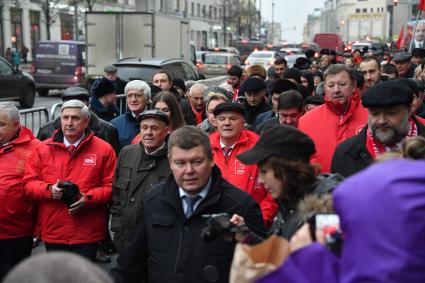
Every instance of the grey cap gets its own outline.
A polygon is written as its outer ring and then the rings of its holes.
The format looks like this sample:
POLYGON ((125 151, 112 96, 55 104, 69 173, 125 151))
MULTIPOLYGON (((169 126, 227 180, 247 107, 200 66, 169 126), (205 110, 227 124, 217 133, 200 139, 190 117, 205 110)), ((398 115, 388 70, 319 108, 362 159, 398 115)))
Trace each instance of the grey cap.
POLYGON ((109 65, 105 67, 104 70, 105 73, 115 73, 117 72, 117 68, 116 67, 112 65, 109 65))
POLYGON ((397 52, 399 53, 395 53, 393 57, 393 61, 396 62, 400 62, 407 61, 411 59, 411 54, 408 52, 397 52))
POLYGON ((83 100, 87 102, 89 101, 90 95, 88 90, 84 88, 80 87, 70 87, 66 89, 65 90, 61 96, 62 100, 64 101, 73 100, 71 99, 83 100))
POLYGON ((154 118, 162 121, 167 125, 169 125, 169 120, 167 115, 163 112, 155 109, 150 109, 152 110, 147 110, 140 114, 137 118, 139 122, 139 123, 143 120, 149 118, 154 118))

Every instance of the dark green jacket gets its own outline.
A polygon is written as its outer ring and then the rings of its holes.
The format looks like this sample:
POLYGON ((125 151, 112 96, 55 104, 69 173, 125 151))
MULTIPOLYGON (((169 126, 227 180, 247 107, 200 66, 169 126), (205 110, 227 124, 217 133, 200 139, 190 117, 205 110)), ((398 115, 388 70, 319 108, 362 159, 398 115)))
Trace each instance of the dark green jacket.
POLYGON ((143 199, 146 192, 159 183, 165 180, 171 173, 167 156, 167 148, 166 146, 157 152, 151 155, 147 154, 142 144, 131 145, 124 147, 119 154, 113 185, 113 202, 111 210, 112 215, 111 224, 111 229, 114 233, 113 241, 117 249, 121 250, 129 239, 141 214, 143 199))

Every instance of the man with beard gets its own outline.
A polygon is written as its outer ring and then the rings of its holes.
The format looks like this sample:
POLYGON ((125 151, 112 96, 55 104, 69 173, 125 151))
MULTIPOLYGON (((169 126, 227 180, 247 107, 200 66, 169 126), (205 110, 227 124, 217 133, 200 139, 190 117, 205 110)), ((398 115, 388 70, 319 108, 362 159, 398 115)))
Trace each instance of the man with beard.
POLYGON ((400 149, 401 143, 406 137, 410 137, 418 135, 425 136, 425 127, 417 121, 415 117, 411 115, 411 106, 413 99, 413 91, 406 85, 396 81, 389 81, 380 83, 366 91, 361 99, 364 107, 368 108, 368 125, 363 128, 359 134, 348 139, 337 146, 332 162, 331 171, 345 176, 349 176, 367 167, 378 157, 386 152, 400 149))
POLYGON ((227 72, 227 83, 232 86, 233 94, 232 101, 236 101, 238 97, 239 90, 242 82, 242 77, 243 71, 240 67, 236 65, 232 65, 228 71, 227 72))
POLYGON ((380 67, 381 67, 379 62, 376 58, 371 56, 372 57, 366 57, 360 64, 359 69, 363 76, 365 81, 365 84, 366 88, 369 88, 376 84, 380 81, 380 77, 381 73, 380 67))

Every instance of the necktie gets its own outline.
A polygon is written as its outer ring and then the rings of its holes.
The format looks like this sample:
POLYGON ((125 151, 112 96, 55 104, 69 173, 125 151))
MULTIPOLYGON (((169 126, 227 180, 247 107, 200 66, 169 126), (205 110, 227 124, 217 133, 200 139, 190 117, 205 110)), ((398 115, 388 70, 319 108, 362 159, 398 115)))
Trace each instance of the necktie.
POLYGON ((199 195, 194 197, 183 196, 183 199, 187 205, 186 211, 185 212, 186 218, 188 218, 193 214, 194 210, 194 205, 195 205, 197 201, 201 199, 201 195, 200 197, 199 195))
POLYGON ((223 152, 225 159, 226 162, 228 162, 232 149, 231 147, 223 147, 223 152))
POLYGON ((75 146, 71 144, 71 145, 68 146, 67 149, 71 154, 73 154, 76 148, 75 146))

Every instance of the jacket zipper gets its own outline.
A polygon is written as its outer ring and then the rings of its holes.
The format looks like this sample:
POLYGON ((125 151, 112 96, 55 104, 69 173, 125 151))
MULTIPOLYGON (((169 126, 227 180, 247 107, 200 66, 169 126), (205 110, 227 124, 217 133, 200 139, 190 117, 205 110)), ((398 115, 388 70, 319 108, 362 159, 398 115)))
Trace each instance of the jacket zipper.
POLYGON ((173 282, 176 282, 176 276, 178 261, 180 254, 181 250, 182 234, 182 230, 180 230, 179 235, 179 241, 177 255, 174 268, 173 277, 173 282))

